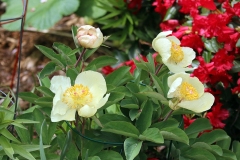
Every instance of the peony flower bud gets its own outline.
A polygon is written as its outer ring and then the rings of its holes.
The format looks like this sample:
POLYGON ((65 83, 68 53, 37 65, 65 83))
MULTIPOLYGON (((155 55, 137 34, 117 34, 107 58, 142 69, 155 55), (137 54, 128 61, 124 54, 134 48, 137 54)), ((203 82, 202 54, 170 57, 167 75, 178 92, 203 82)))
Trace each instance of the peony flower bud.
POLYGON ((95 48, 99 47, 102 44, 103 40, 103 35, 100 29, 89 25, 84 25, 79 28, 78 28, 77 32, 77 36, 76 37, 80 45, 85 48, 95 48))

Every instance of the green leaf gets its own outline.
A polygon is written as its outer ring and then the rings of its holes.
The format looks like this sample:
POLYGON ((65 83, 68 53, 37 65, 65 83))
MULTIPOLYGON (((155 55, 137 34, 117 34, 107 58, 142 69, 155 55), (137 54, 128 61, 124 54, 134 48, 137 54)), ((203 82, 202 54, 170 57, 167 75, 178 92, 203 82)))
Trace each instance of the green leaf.
POLYGON ((133 137, 138 138, 139 132, 137 128, 132 124, 128 122, 122 121, 112 121, 114 122, 109 122, 105 124, 103 129, 102 130, 102 131, 109 132, 122 135, 129 137, 133 137))
POLYGON ((133 160, 139 153, 142 145, 142 141, 137 140, 139 139, 131 138, 127 138, 124 142, 124 150, 126 158, 126 160, 133 160))
POLYGON ((195 134, 198 133, 196 134, 200 133, 201 131, 208 130, 212 129, 212 125, 210 123, 208 119, 204 118, 198 118, 189 126, 187 126, 189 127, 185 129, 186 134, 190 137, 191 136, 192 138, 196 138, 197 135, 195 134), (193 136, 195 137, 192 137, 193 136))
POLYGON ((60 68, 60 67, 57 66, 55 62, 49 61, 51 62, 48 62, 44 68, 43 68, 39 74, 39 79, 42 79, 47 76, 61 69, 60 68))
MULTIPOLYGON (((75 11, 76 11, 79 5, 79 1, 77 0, 71 0, 70 4, 69 1, 65 0, 57 1, 53 0, 49 0, 44 2, 38 1, 28 1, 28 4, 26 18, 25 26, 29 27, 33 27, 39 30, 48 29, 54 25, 56 23, 64 16, 69 15, 75 11)), ((1 19, 5 19, 9 18, 18 17, 22 14, 22 1, 8 0, 7 1, 7 10, 1 19)), ((10 23, 3 26, 5 28, 11 30, 19 30, 20 28, 20 21, 10 23)))
POLYGON ((7 138, 8 139, 12 141, 18 143, 22 143, 14 137, 8 130, 4 128, 4 129, 1 130, 0 133, 1 134, 7 138))
POLYGON ((203 133, 197 140, 199 142, 204 142, 208 144, 211 144, 216 142, 219 141, 226 139, 229 137, 224 130, 218 129, 216 129, 212 131, 207 133, 203 133))
POLYGON ((172 7, 168 9, 163 19, 163 21, 166 21, 170 19, 173 19, 175 15, 176 15, 178 10, 177 7, 178 6, 172 6, 172 7))
POLYGON ((34 127, 38 135, 40 135, 41 129, 41 127, 43 131, 42 132, 42 136, 43 142, 44 144, 48 144, 47 139, 48 139, 47 136, 48 138, 47 126, 45 122, 43 128, 42 125, 43 120, 44 122, 45 117, 43 113, 38 109, 36 108, 33 113, 34 120, 39 122, 41 123, 38 123, 34 124, 34 127))
POLYGON ((162 134, 161 134, 159 129, 155 128, 149 128, 146 130, 141 134, 140 133, 139 139, 143 141, 150 141, 156 143, 163 143, 164 141, 162 134))
POLYGON ((53 97, 41 97, 35 100, 35 104, 36 104, 43 107, 52 107, 53 105, 53 97))
POLYGON ((102 110, 108 107, 113 104, 115 104, 124 98, 125 94, 124 93, 116 92, 111 92, 108 100, 104 106, 99 109, 100 110, 102 110))
POLYGON ((31 154, 25 149, 21 146, 20 145, 12 144, 12 149, 13 147, 14 152, 27 159, 35 160, 35 158, 31 155, 33 154, 31 154))
POLYGON ((135 109, 139 109, 139 105, 135 103, 137 102, 135 101, 131 98, 127 98, 122 100, 120 105, 122 105, 120 106, 124 108, 135 109))
POLYGON ((232 146, 232 150, 236 155, 237 159, 240 159, 240 151, 239 153, 240 147, 240 142, 238 141, 233 141, 232 146))
POLYGON ((211 52, 203 51, 203 53, 202 54, 205 62, 208 63, 210 62, 212 57, 212 53, 211 52))
POLYGON ((31 142, 29 130, 24 129, 17 127, 15 127, 15 129, 17 133, 17 134, 20 138, 22 143, 26 144, 30 144, 31 142))
POLYGON ((143 104, 142 111, 140 115, 135 124, 141 134, 143 132, 149 127, 150 127, 152 120, 153 108, 152 101, 149 100, 144 103, 143 104))
POLYGON ((86 1, 81 1, 81 4, 77 11, 75 12, 78 16, 83 17, 87 17, 94 18, 92 19, 98 18, 102 16, 106 13, 106 10, 102 9, 103 8, 98 7, 98 2, 95 0, 88 0, 86 1))
POLYGON ((152 74, 150 74, 154 84, 159 94, 164 95, 163 93, 163 89, 162 91, 163 86, 162 82, 156 75, 152 74))
POLYGON ((73 85, 74 85, 76 77, 78 76, 78 73, 75 68, 68 68, 66 72, 66 76, 70 78, 72 86, 73 85))
POLYGON ((222 159, 220 160, 238 160, 238 159, 235 154, 231 151, 227 149, 223 149, 223 155, 221 157, 222 159))
POLYGON ((9 140, 2 136, 0 136, 0 144, 3 148, 3 149, 7 156, 8 156, 13 159, 14 159, 13 154, 14 154, 14 150, 12 146, 9 141, 9 140))
POLYGON ((198 142, 194 143, 191 147, 196 148, 200 148, 205 149, 216 155, 222 156, 223 155, 223 151, 222 150, 219 146, 215 145, 210 145, 206 143, 202 142, 198 142))
POLYGON ((60 158, 60 160, 63 160, 65 157, 68 149, 71 143, 72 139, 72 132, 70 129, 67 134, 67 136, 65 141, 64 146, 61 153, 60 158))
POLYGON ((201 160, 205 159, 210 160, 216 160, 215 156, 213 154, 206 150, 201 148, 191 148, 186 151, 182 153, 181 152, 181 156, 183 156, 187 158, 190 158, 192 160, 201 160))
POLYGON ((116 121, 121 121, 130 122, 128 123, 132 122, 126 117, 121 115, 111 114, 105 114, 101 116, 100 115, 99 120, 102 124, 104 126, 106 123, 116 121))
POLYGON ((43 147, 42 134, 43 127, 45 123, 45 118, 43 122, 44 123, 42 123, 39 137, 39 142, 40 152, 40 156, 41 160, 46 160, 45 152, 43 147))
POLYGON ((179 128, 175 127, 165 127, 167 128, 160 129, 160 132, 164 138, 164 139, 176 141, 186 143, 184 144, 189 144, 189 139, 185 132, 179 128))
POLYGON ((94 68, 98 69, 99 68, 106 66, 115 64, 117 63, 117 59, 111 56, 101 56, 97 58, 96 58, 89 63, 85 69, 86 70, 92 70, 94 68))
POLYGON ((45 96, 48 97, 54 97, 55 94, 48 88, 43 86, 40 86, 35 88, 45 96))
POLYGON ((229 137, 225 139, 217 142, 215 143, 223 149, 229 149, 231 142, 231 138, 229 137))
POLYGON ((207 50, 213 53, 216 53, 221 47, 218 43, 215 37, 211 39, 203 39, 204 45, 207 50))
POLYGON ((146 91, 144 92, 140 92, 140 94, 142 94, 151 98, 153 98, 159 100, 160 102, 164 102, 169 101, 161 94, 156 92, 150 91, 146 91))
POLYGON ((106 150, 102 151, 96 154, 96 156, 97 156, 102 160, 123 160, 122 156, 117 152, 110 150, 106 150))
POLYGON ((66 65, 65 61, 61 59, 61 56, 53 51, 52 49, 41 45, 36 45, 36 48, 40 50, 44 55, 57 64, 62 68, 64 68, 66 65))
POLYGON ((151 125, 151 128, 157 128, 161 130, 161 129, 169 127, 178 127, 179 126, 179 122, 177 120, 169 118, 168 120, 155 123, 151 125))
POLYGON ((236 47, 240 47, 240 38, 239 38, 236 44, 236 47))
POLYGON ((32 103, 34 103, 36 99, 40 98, 35 94, 31 92, 20 92, 19 95, 20 99, 21 97, 22 99, 32 103))
POLYGON ((133 78, 129 71, 130 69, 129 67, 125 66, 119 68, 105 77, 106 81, 107 84, 111 84, 115 86, 119 86, 126 83, 127 82, 133 79, 133 78))

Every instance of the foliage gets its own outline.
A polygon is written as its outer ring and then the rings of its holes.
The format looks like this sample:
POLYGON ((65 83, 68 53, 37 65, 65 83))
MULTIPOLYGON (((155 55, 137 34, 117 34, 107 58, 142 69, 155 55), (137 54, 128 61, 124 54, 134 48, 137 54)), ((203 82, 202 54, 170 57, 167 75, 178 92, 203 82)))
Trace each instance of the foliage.
MULTIPOLYGON (((12 120, 13 112, 13 107, 8 107, 10 101, 9 97, 4 100, 1 107, 0 156, 13 158, 42 159, 66 159, 115 160, 161 159, 192 160, 204 159, 217 160, 226 159, 235 160, 240 159, 239 151, 240 145, 239 140, 239 90, 239 27, 236 18, 239 14, 239 4, 235 1, 228 2, 199 0, 193 3, 184 0, 172 1, 135 0, 129 1, 117 0, 97 0, 95 1, 81 2, 80 9, 75 12, 79 15, 91 19, 89 22, 99 26, 104 35, 110 35, 110 37, 105 37, 103 45, 92 49, 79 46, 79 37, 85 40, 89 38, 94 41, 97 37, 96 32, 84 32, 77 36, 78 28, 74 26, 72 28, 73 42, 77 48, 71 48, 59 42, 55 42, 51 48, 40 45, 35 45, 50 61, 41 71, 38 75, 39 85, 31 92, 23 92, 18 95, 24 100, 31 103, 27 110, 20 112, 16 120, 12 120), (95 87, 79 92, 71 92, 67 98, 66 88, 74 89, 77 77, 86 71, 102 72, 106 83, 106 93, 107 101, 99 106, 94 116, 89 117, 79 116, 83 107, 82 103, 94 104, 87 101, 92 98, 82 96, 89 90, 93 93, 99 91, 95 87), (178 76, 174 82, 172 77, 179 74, 170 72, 168 65, 175 61, 171 56, 176 51, 179 57, 181 49, 192 48, 197 57, 191 63, 192 70, 181 74, 188 75, 187 87, 181 91, 183 78, 178 76), (197 91, 204 88, 208 95, 213 95, 216 100, 210 106, 202 106, 207 103, 199 101, 191 103, 197 97, 205 94, 203 90, 197 91), (51 80, 60 72, 65 74, 61 78, 69 80, 71 85, 55 83, 51 80), (89 58, 96 53, 99 47, 105 51, 108 55, 99 56, 89 62, 89 58), (52 122, 53 112, 65 117, 65 121, 52 122), (155 49, 154 37, 161 38, 164 47, 155 49), (12 136, 6 128, 10 125, 15 125, 16 137, 12 136), (159 31, 170 31, 175 38, 166 36, 158 35, 159 31), (67 120, 72 110, 77 114, 69 118, 75 120, 67 120), (196 105, 202 112, 194 113, 196 105), (82 10, 82 6, 88 6, 90 10, 82 10), (194 86, 196 81, 205 85, 194 86), (74 99, 71 94, 77 95, 79 99, 74 99), (168 56, 170 60, 163 59, 163 55, 168 56), (19 123, 30 123, 23 126, 19 123), (55 91, 53 84, 58 87, 55 91), (96 9, 96 13, 89 12, 96 9), (195 77, 194 82, 190 81, 195 77), (198 95, 192 98, 193 94, 198 95)), ((78 2, 74 1, 69 8, 67 15, 76 9, 78 2)), ((99 84, 97 76, 90 79, 85 79, 86 84, 94 82, 99 84)), ((105 89, 105 84, 100 84, 104 86, 101 91, 105 89)), ((61 3, 57 2, 48 1, 52 3, 61 3)), ((93 105, 92 109, 98 107, 93 105)), ((167 32, 161 32, 163 35, 167 32)))

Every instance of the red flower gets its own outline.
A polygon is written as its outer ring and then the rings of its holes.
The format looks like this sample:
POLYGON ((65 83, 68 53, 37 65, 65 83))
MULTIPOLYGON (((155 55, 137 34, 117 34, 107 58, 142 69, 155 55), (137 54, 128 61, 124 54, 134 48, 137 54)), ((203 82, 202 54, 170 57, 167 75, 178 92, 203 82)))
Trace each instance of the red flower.
POLYGON ((230 70, 233 66, 233 61, 235 57, 236 56, 230 55, 228 55, 226 50, 224 49, 220 49, 214 56, 211 61, 214 62, 215 68, 216 66, 216 71, 219 72, 224 72, 230 70))
POLYGON ((125 3, 126 1, 128 9, 134 10, 136 12, 140 10, 141 9, 142 1, 143 0, 124 0, 125 3))
POLYGON ((102 68, 101 72, 106 75, 107 75, 113 72, 115 69, 110 66, 106 66, 102 68))
POLYGON ((215 67, 213 62, 211 63, 206 63, 203 58, 199 56, 199 57, 196 58, 200 63, 198 67, 198 68, 193 71, 192 75, 198 77, 198 78, 202 83, 206 83, 211 81, 211 77, 210 75, 213 70, 214 70, 214 66, 215 67))
POLYGON ((175 1, 176 0, 156 0, 152 3, 152 7, 153 6, 157 7, 155 8, 155 12, 159 13, 163 16, 161 17, 164 17, 168 9, 172 6, 175 1))
POLYGON ((225 123, 222 122, 227 119, 229 117, 229 113, 228 110, 221 108, 222 104, 219 102, 218 102, 212 107, 211 111, 206 114, 206 116, 210 121, 210 122, 214 128, 215 129, 219 128, 223 128, 225 127, 225 123))
POLYGON ((166 21, 165 21, 161 23, 160 22, 160 27, 162 31, 173 30, 178 26, 179 26, 179 24, 178 20, 171 19, 166 21))
POLYGON ((149 158, 146 160, 160 160, 157 158, 149 158))
POLYGON ((183 116, 184 124, 184 129, 185 129, 195 121, 197 119, 191 119, 185 115, 183 116))
POLYGON ((171 34, 179 39, 183 36, 188 33, 191 33, 191 27, 185 26, 180 26, 178 30, 175 32, 171 34))
POLYGON ((225 0, 227 1, 223 2, 222 6, 226 11, 226 13, 230 14, 232 16, 237 15, 235 16, 240 16, 240 3, 235 3, 232 8, 231 3, 230 5, 229 0, 225 0))
POLYGON ((189 47, 194 49, 200 54, 202 51, 204 47, 204 43, 202 41, 200 36, 196 34, 188 34, 190 35, 183 36, 181 40, 181 46, 184 46, 189 47))
POLYGON ((213 0, 179 0, 178 3, 182 8, 181 7, 180 12, 185 13, 185 14, 189 13, 194 10, 196 10, 199 8, 197 7, 202 7, 206 8, 210 10, 215 10, 216 8, 216 7, 213 0))

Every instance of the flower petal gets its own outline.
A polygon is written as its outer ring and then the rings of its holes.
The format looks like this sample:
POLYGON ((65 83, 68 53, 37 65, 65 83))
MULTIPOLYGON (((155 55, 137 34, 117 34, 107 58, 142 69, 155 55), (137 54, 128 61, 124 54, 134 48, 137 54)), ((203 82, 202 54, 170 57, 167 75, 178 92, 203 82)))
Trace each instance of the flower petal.
POLYGON ((86 117, 87 118, 92 116, 96 113, 97 109, 93 107, 91 107, 87 105, 84 106, 78 110, 78 115, 82 117, 86 117))
POLYGON ((96 92, 100 95, 103 96, 106 92, 107 91, 106 82, 102 74, 98 72, 92 71, 83 71, 85 72, 81 72, 77 77, 75 81, 75 84, 81 84, 88 87, 91 90, 95 90, 91 93, 96 92))
POLYGON ((175 80, 171 85, 169 90, 168 93, 167 97, 170 98, 176 97, 175 96, 175 94, 174 93, 181 84, 182 83, 182 79, 183 78, 179 77, 176 79, 175 80))
POLYGON ((184 54, 184 57, 182 61, 177 64, 182 67, 186 67, 192 64, 192 60, 195 59, 196 55, 196 54, 192 48, 186 47, 181 47, 182 50, 184 54))
POLYGON ((105 105, 108 100, 108 99, 110 95, 111 94, 106 94, 105 97, 100 100, 98 104, 95 108, 98 109, 102 107, 104 105, 105 105))
POLYGON ((204 93, 199 99, 191 101, 183 101, 177 105, 179 106, 179 107, 187 109, 193 111, 197 113, 202 113, 200 112, 206 111, 210 109, 214 102, 214 96, 212 94, 208 93, 204 93))
POLYGON ((181 43, 179 39, 174 36, 170 36, 166 37, 168 40, 172 41, 178 45, 180 45, 180 43, 181 43))
POLYGON ((61 101, 58 101, 53 107, 51 113, 51 121, 53 122, 57 122, 63 120, 71 121, 75 120, 75 117, 76 109, 70 109, 66 104, 61 101))
POLYGON ((61 76, 54 76, 51 80, 50 90, 54 93, 56 93, 60 87, 61 88, 62 88, 63 93, 67 88, 71 87, 71 82, 69 77, 61 76))
POLYGON ((162 61, 165 62, 170 58, 171 54, 170 49, 171 49, 171 45, 172 45, 170 41, 168 39, 164 38, 159 38, 161 39, 157 39, 155 42, 154 41, 152 46, 154 50, 158 52, 161 56, 162 57, 162 61))

